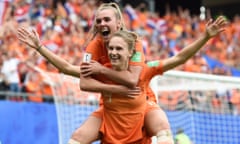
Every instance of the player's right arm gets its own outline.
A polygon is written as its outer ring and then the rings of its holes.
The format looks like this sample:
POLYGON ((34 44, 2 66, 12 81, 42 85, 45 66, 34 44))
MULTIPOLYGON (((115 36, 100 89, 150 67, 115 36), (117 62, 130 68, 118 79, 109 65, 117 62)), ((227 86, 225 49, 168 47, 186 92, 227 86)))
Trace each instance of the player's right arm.
POLYGON ((26 44, 30 47, 36 50, 52 64, 62 72, 68 75, 74 76, 79 78, 80 72, 80 67, 78 66, 73 65, 69 63, 68 62, 52 52, 47 48, 41 44, 39 37, 39 36, 35 30, 34 29, 30 30, 27 29, 29 28, 23 27, 22 27, 18 29, 18 39, 22 42, 26 44))

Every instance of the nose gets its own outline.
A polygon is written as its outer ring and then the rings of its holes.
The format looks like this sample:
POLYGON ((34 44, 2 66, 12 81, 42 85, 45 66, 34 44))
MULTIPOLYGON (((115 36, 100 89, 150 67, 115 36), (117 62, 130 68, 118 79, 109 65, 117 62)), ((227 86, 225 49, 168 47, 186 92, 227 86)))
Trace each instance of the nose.
POLYGON ((109 52, 113 55, 117 54, 117 53, 116 49, 113 49, 109 52))
POLYGON ((106 23, 103 19, 100 23, 101 26, 106 24, 106 23))

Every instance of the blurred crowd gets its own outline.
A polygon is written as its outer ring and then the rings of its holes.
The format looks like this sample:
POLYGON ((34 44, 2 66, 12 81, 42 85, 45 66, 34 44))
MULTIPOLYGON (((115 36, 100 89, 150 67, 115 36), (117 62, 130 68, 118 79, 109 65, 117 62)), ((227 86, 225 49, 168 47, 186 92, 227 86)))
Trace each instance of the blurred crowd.
MULTIPOLYGON (((73 64, 78 65, 81 63, 81 57, 84 49, 82 45, 88 35, 88 31, 92 23, 94 13, 98 6, 101 2, 94 0, 68 0, 64 2, 55 0, 15 0, 12 2, 4 2, 4 14, 0 23, 0 72, 1 91, 5 90, 9 90, 13 92, 20 92, 33 93, 36 95, 54 95, 50 87, 49 81, 45 80, 42 71, 60 73, 57 69, 32 49, 19 42, 16 36, 16 29, 20 26, 28 26, 30 31, 32 28, 36 29, 41 39, 42 43, 52 51, 64 59, 73 64)), ((121 5, 125 23, 130 30, 137 32, 143 41, 143 47, 147 61, 167 58, 175 54, 202 34, 206 24, 210 17, 216 18, 209 13, 211 12, 207 12, 205 18, 202 18, 197 15, 191 15, 188 9, 183 9, 179 8, 177 12, 172 12, 167 10, 165 15, 163 16, 156 12, 152 12, 148 10, 148 6, 144 3, 140 3, 136 8, 129 5, 121 5)), ((235 76, 240 76, 240 16, 236 14, 233 19, 229 19, 229 23, 225 31, 215 38, 211 40, 193 57, 186 63, 175 69, 184 71, 222 75, 235 76), (218 66, 214 66, 207 60, 217 61, 218 66)), ((29 100, 40 102, 44 100, 40 97, 35 97, 30 95, 29 100)), ((240 105, 240 96, 236 99, 239 99, 236 103, 240 105)))

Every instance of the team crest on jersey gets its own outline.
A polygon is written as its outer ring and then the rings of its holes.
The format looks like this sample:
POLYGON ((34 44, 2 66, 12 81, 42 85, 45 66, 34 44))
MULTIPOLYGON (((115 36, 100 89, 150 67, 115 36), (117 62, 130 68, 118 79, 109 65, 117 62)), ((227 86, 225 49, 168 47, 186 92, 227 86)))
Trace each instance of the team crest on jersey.
POLYGON ((131 61, 134 62, 141 62, 141 53, 139 52, 137 52, 132 56, 131 61))
POLYGON ((155 67, 159 66, 160 62, 161 61, 155 60, 157 61, 151 61, 147 63, 148 67, 155 67))

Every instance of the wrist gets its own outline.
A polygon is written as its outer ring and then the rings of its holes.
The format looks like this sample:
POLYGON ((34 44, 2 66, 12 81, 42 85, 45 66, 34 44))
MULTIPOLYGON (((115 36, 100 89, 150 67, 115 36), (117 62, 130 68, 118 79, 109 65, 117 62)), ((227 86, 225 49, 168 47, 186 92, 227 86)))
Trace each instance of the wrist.
POLYGON ((38 45, 40 46, 37 46, 36 50, 39 51, 41 50, 43 45, 38 45))
POLYGON ((201 40, 202 39, 205 41, 207 41, 211 38, 209 34, 208 33, 207 31, 206 33, 205 33, 201 36, 201 40))
POLYGON ((105 72, 106 67, 102 66, 100 70, 99 69, 99 74, 104 74, 105 72))

